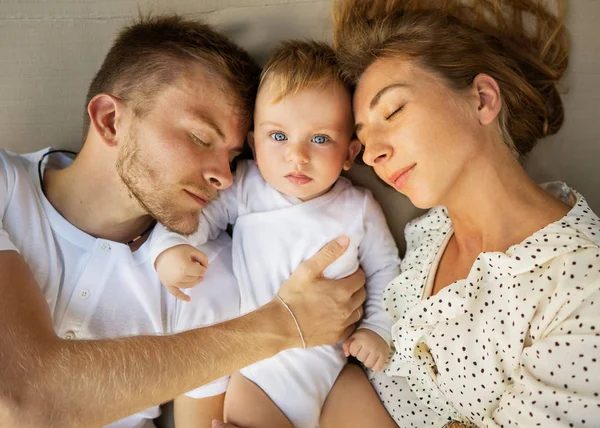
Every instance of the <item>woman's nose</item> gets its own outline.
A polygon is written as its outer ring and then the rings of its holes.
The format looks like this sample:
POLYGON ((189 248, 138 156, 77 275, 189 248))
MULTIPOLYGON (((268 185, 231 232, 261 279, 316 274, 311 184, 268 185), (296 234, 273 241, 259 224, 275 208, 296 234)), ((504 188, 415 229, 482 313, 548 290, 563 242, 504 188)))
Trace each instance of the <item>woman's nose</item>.
POLYGON ((389 144, 382 142, 366 142, 363 155, 363 161, 368 165, 373 167, 379 165, 386 162, 390 159, 393 152, 393 148, 389 144))

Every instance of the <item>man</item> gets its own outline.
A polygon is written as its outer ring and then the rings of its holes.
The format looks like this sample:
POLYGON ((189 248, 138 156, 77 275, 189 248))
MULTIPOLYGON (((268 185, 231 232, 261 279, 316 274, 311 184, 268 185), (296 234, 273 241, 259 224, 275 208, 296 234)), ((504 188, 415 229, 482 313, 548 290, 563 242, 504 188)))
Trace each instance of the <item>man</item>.
POLYGON ((198 212, 232 182, 229 164, 240 151, 249 126, 258 70, 246 53, 207 26, 175 17, 147 19, 124 30, 109 52, 88 93, 85 143, 72 164, 64 155, 44 151, 22 157, 0 151, 0 363, 0 425, 10 427, 75 427, 101 426, 170 399, 287 348, 301 346, 301 335, 308 346, 330 343, 347 336, 360 316, 364 296, 362 271, 340 282, 322 279, 322 270, 344 252, 348 239, 341 238, 301 265, 281 288, 278 299, 245 316, 213 326, 168 336, 152 335, 166 331, 176 299, 165 293, 148 261, 146 242, 156 219, 178 233, 193 233, 198 226, 198 212))

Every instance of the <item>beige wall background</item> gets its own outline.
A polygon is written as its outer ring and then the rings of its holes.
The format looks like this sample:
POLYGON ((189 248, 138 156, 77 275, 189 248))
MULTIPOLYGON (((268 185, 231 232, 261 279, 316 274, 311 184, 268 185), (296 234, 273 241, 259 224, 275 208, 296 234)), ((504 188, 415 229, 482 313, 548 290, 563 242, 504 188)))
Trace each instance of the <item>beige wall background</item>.
MULTIPOLYGON (((202 19, 214 25, 247 49, 261 63, 280 40, 288 38, 330 39, 330 0, 4 0, 0 0, 0 148, 22 153, 34 151, 47 146, 76 150, 81 146, 81 121, 87 87, 120 27, 131 22, 140 13, 178 13, 189 17, 202 19)), ((600 110, 600 55, 599 40, 600 0, 571 0, 568 21, 572 45, 570 69, 564 81, 564 101, 566 109, 566 122, 560 133, 542 141, 526 162, 526 168, 536 181, 563 180, 584 194, 595 211, 600 213, 600 110)), ((406 199, 377 181, 366 167, 356 166, 349 175, 355 182, 371 188, 383 206, 399 245, 403 247, 402 230, 406 221, 419 213, 406 199)))

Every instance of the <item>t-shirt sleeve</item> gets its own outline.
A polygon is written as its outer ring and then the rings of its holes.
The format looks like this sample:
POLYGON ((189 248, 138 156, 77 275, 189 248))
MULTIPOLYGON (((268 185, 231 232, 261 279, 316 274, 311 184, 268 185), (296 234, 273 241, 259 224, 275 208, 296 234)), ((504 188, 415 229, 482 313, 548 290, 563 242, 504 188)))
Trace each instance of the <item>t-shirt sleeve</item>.
POLYGON ((18 252, 18 250, 11 240, 9 234, 4 229, 4 216, 8 206, 14 184, 14 167, 9 164, 5 158, 6 154, 0 152, 0 251, 5 250, 13 250, 18 252))
MULTIPOLYGON (((206 206, 201 215, 199 231, 204 230, 203 234, 210 240, 216 239, 222 231, 226 229, 229 224, 234 224, 238 216, 238 204, 237 195, 238 189, 237 176, 236 179, 231 187, 220 192, 218 197, 206 206)), ((193 245, 197 246, 205 242, 200 242, 195 240, 195 234, 190 237, 193 245)))
POLYGON ((150 239, 150 256, 154 267, 156 260, 161 253, 170 248, 183 244, 191 245, 188 238, 170 231, 160 223, 155 226, 150 239))
POLYGON ((378 333, 389 345, 391 342, 391 332, 392 320, 382 307, 382 298, 383 292, 388 283, 399 275, 399 269, 400 261, 397 247, 389 229, 381 207, 375 200, 371 192, 367 191, 364 204, 363 214, 365 235, 359 247, 359 256, 360 264, 366 275, 367 298, 365 302, 365 315, 359 328, 366 328, 378 333))

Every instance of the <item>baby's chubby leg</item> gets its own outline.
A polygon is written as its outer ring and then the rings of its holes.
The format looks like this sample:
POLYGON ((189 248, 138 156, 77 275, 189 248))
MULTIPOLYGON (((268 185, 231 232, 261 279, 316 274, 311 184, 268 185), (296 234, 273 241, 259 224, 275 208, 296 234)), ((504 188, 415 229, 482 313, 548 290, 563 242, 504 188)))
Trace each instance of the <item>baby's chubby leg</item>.
POLYGON ((353 364, 347 364, 338 377, 324 404, 320 420, 320 428, 354 428, 374 427, 381 428, 396 428, 397 426, 384 407, 370 383, 367 377, 360 366, 353 364))
POLYGON ((224 416, 226 422, 246 428, 293 428, 293 426, 284 414, 267 395, 261 388, 238 372, 233 374, 230 379, 225 397, 224 410, 224 416))
POLYGON ((217 395, 199 399, 183 395, 178 397, 174 401, 174 411, 175 425, 179 428, 211 428, 213 419, 222 419, 223 413, 224 393, 217 395))

